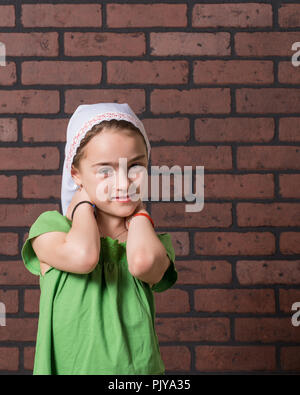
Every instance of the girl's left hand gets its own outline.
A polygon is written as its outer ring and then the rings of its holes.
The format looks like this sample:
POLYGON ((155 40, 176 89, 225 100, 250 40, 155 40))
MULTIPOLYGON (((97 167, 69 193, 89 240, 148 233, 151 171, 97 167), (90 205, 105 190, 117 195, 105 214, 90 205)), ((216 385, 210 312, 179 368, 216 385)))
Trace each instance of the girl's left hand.
POLYGON ((149 214, 146 209, 145 206, 144 202, 141 200, 139 200, 139 203, 134 212, 129 216, 125 218, 125 223, 127 231, 129 228, 129 223, 134 215, 140 212, 145 212, 143 213, 149 214))

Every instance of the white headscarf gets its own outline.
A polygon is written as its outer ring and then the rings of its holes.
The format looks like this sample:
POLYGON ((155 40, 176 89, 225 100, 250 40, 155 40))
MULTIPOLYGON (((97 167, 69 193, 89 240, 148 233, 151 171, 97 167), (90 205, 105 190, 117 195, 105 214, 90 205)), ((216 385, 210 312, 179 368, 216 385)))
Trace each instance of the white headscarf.
POLYGON ((113 119, 129 121, 137 127, 143 136, 147 147, 148 159, 149 161, 151 146, 142 122, 138 118, 127 103, 97 103, 95 104, 79 105, 71 117, 68 123, 65 150, 65 156, 63 168, 61 195, 61 201, 63 214, 65 216, 73 195, 78 188, 71 175, 71 167, 73 159, 76 153, 77 149, 85 135, 94 125, 99 123, 104 120, 109 120, 113 119))

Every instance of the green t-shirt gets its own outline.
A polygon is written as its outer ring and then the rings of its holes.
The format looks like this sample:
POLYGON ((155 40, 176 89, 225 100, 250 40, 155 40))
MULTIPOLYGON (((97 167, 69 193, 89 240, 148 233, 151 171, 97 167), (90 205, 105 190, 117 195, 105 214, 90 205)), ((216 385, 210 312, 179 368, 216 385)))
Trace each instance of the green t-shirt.
POLYGON ((169 233, 156 234, 164 245, 171 262, 162 279, 150 288, 149 284, 138 279, 129 273, 126 252, 126 242, 120 242, 109 237, 101 237, 101 250, 98 264, 93 271, 87 274, 70 273, 51 267, 45 274, 41 275, 39 261, 31 245, 31 239, 46 232, 57 231, 68 233, 73 222, 55 210, 42 213, 31 226, 28 237, 21 250, 22 259, 30 272, 39 276, 41 293, 40 298, 38 327, 33 375, 45 374, 49 375, 68 374, 109 374, 114 375, 147 374, 164 374, 166 368, 161 358, 155 326, 155 304, 153 291, 162 292, 171 287, 177 280, 177 271, 174 264, 175 254, 169 233))

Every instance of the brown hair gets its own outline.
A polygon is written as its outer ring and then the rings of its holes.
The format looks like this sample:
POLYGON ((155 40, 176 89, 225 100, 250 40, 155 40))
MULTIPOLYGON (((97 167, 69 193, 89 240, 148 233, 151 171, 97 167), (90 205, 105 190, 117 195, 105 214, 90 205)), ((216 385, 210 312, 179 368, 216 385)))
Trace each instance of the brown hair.
MULTIPOLYGON (((72 163, 75 168, 80 169, 80 160, 85 158, 85 152, 84 148, 91 139, 100 133, 104 128, 112 130, 122 130, 126 129, 129 130, 129 133, 138 132, 138 134, 142 136, 138 128, 128 121, 124 120, 110 119, 112 120, 105 120, 95 125, 89 130, 81 141, 78 147, 72 163)), ((147 146, 146 149, 147 152, 147 146)))

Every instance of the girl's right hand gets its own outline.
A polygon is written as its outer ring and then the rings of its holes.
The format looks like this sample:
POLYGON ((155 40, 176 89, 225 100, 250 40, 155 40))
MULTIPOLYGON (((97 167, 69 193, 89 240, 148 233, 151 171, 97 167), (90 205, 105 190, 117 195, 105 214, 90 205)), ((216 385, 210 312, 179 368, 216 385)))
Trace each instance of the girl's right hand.
POLYGON ((89 201, 92 203, 93 203, 90 198, 84 187, 82 186, 73 194, 72 199, 66 213, 66 217, 70 220, 72 220, 71 216, 74 208, 79 202, 84 201, 89 201))

